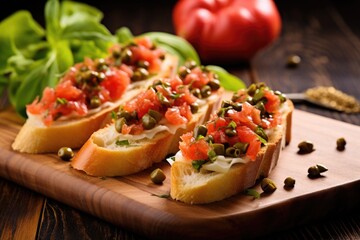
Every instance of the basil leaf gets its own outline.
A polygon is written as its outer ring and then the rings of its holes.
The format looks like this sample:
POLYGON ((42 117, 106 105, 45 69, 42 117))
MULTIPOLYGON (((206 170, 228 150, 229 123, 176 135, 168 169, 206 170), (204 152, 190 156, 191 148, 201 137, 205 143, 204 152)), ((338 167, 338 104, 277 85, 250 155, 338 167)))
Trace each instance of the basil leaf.
POLYGON ((213 65, 207 65, 206 68, 216 73, 219 77, 220 83, 223 88, 230 91, 239 91, 237 90, 242 89, 246 88, 246 84, 240 79, 234 75, 231 74, 221 67, 213 65))
MULTIPOLYGON (((60 41, 56 43, 56 50, 55 48, 56 54, 57 72, 59 73, 63 73, 69 69, 74 63, 72 52, 67 41, 60 41)), ((57 82, 57 80, 54 82, 49 83, 49 86, 55 86, 57 82)))
POLYGON ((172 49, 172 53, 178 53, 175 55, 178 55, 180 59, 180 65, 181 65, 187 60, 193 60, 198 64, 200 64, 200 60, 198 55, 197 53, 191 44, 186 40, 185 39, 175 35, 163 32, 149 32, 141 35, 139 36, 144 36, 148 37, 160 47, 165 47, 165 51, 166 50, 170 48, 172 49))
POLYGON ((50 58, 46 61, 42 60, 34 66, 32 68, 28 73, 21 76, 22 79, 18 89, 17 89, 15 97, 16 99, 15 109, 21 116, 26 117, 26 105, 32 102, 39 94, 39 89, 43 89, 47 86, 52 85, 57 81, 56 75, 59 74, 56 59, 55 53, 53 53, 50 58))
POLYGON ((91 21, 100 22, 103 18, 103 13, 94 7, 91 6, 83 3, 68 1, 63 1, 61 7, 61 15, 60 24, 64 27, 75 24, 79 21, 91 21))
POLYGON ((115 144, 119 146, 129 146, 130 144, 128 140, 116 140, 115 144))
POLYGON ((60 8, 58 0, 48 0, 45 6, 45 11, 46 33, 47 39, 52 46, 55 45, 56 41, 60 38, 61 33, 60 20, 60 8))
POLYGON ((134 37, 130 30, 126 27, 121 27, 123 28, 118 29, 115 34, 118 42, 125 45, 126 44, 130 42, 131 42, 134 37))
POLYGON ((41 42, 41 40, 45 35, 45 33, 41 26, 35 22, 31 15, 28 11, 18 11, 7 18, 0 23, 0 75, 7 67, 7 61, 11 56, 19 54, 31 44, 41 42))

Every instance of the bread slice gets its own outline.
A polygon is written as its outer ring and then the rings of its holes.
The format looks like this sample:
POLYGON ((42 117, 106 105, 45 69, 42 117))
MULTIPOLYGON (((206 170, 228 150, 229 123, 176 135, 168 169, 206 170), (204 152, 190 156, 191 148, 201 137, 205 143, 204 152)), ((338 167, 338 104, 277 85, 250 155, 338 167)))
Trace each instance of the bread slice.
POLYGON ((178 151, 180 136, 186 132, 192 131, 197 124, 201 124, 207 120, 214 109, 218 109, 221 99, 222 91, 218 89, 217 94, 210 97, 208 103, 199 108, 198 112, 194 114, 190 122, 184 128, 178 127, 172 134, 168 131, 162 131, 156 134, 151 139, 147 138, 137 140, 129 146, 116 146, 116 148, 111 147, 106 143, 115 141, 114 135, 119 135, 112 124, 94 133, 75 156, 71 162, 71 166, 75 169, 83 171, 88 175, 97 176, 123 176, 139 172, 149 167, 155 163, 164 160, 167 155, 178 151))
POLYGON ((62 147, 80 148, 87 140, 93 132, 105 126, 111 122, 110 112, 117 109, 122 103, 136 96, 140 90, 145 88, 154 81, 155 78, 164 77, 169 77, 175 75, 177 70, 178 60, 175 56, 167 55, 166 56, 162 64, 160 72, 149 79, 129 84, 127 92, 117 101, 108 105, 96 112, 80 118, 72 118, 68 120, 63 120, 55 121, 51 126, 45 126, 39 117, 30 114, 29 117, 17 135, 12 145, 13 150, 21 152, 32 153, 47 153, 56 152, 62 147))
POLYGON ((286 103, 286 108, 283 114, 283 124, 279 126, 269 135, 268 144, 261 149, 257 156, 255 161, 249 161, 245 163, 239 163, 235 164, 225 173, 213 172, 209 171, 205 172, 201 171, 199 172, 194 169, 190 161, 176 161, 172 163, 171 170, 171 189, 170 193, 172 198, 190 204, 204 204, 222 200, 241 192, 254 185, 257 179, 268 176, 272 169, 276 166, 282 146, 290 142, 291 138, 291 126, 293 105, 289 99, 286 103))

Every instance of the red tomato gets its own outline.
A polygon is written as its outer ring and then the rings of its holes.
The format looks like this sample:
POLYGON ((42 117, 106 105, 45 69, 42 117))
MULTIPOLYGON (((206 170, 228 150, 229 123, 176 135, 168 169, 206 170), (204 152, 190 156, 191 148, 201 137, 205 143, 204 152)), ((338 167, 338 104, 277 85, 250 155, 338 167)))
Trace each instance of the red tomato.
POLYGON ((179 147, 181 151, 183 156, 188 160, 203 160, 208 158, 208 153, 211 148, 207 142, 203 139, 202 139, 195 141, 192 131, 181 136, 182 141, 180 142, 179 147))
POLYGON ((175 107, 169 108, 168 108, 165 114, 165 117, 171 124, 176 125, 180 125, 188 122, 187 118, 184 116, 182 116, 181 112, 179 107, 173 106, 175 107))
POLYGON ((195 48, 203 61, 212 62, 233 62, 239 60, 248 60, 254 56, 258 51, 271 43, 279 35, 281 28, 281 19, 279 13, 273 0, 237 0, 233 1, 225 0, 180 0, 175 6, 173 13, 173 22, 176 34, 188 40, 195 48))
POLYGON ((245 126, 238 126, 236 129, 238 133, 238 135, 240 142, 249 143, 249 146, 247 150, 246 154, 251 160, 255 160, 256 158, 257 153, 260 151, 261 147, 261 143, 258 138, 256 134, 249 128, 245 126))
POLYGON ((161 104, 158 99, 154 90, 153 89, 149 89, 146 91, 141 93, 135 98, 127 102, 124 106, 124 110, 131 112, 136 111, 137 111, 138 116, 140 119, 151 109, 158 111, 160 110, 161 104))
POLYGON ((121 70, 119 70, 115 68, 111 68, 111 70, 106 72, 106 76, 105 80, 99 85, 102 86, 109 91, 110 98, 114 101, 115 100, 119 99, 125 91, 127 87, 130 83, 130 79, 128 75, 128 74, 121 70))

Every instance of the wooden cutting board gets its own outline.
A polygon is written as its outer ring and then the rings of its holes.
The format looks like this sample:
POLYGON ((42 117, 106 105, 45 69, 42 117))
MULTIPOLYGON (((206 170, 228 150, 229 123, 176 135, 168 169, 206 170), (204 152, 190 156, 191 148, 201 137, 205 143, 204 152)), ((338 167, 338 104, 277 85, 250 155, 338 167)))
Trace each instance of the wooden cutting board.
MULTIPOLYGON (((98 178, 88 176, 69 167, 69 163, 61 160, 54 154, 35 155, 18 153, 11 150, 11 144, 20 128, 20 123, 13 113, 5 112, 0 113, 0 176, 69 205, 148 237, 159 239, 197 239, 203 237, 208 239, 245 238, 262 235, 316 219, 337 212, 350 209, 357 205, 360 200, 360 146, 358 138, 360 134, 360 127, 297 110, 294 111, 293 118, 293 127, 292 142, 282 152, 277 166, 270 176, 279 188, 271 195, 263 195, 258 199, 242 194, 220 202, 206 205, 188 205, 159 196, 169 194, 170 185, 169 164, 163 162, 146 171, 126 177, 112 178, 98 178), (313 179, 307 178, 307 168, 318 163, 327 166, 329 170, 321 178, 313 179), (168 177, 162 186, 152 184, 148 174, 156 167, 161 167, 168 177), (316 150, 308 155, 297 155, 297 144, 303 140, 313 141, 316 150), (288 175, 296 179, 295 189, 285 190, 282 182, 288 175), (336 151, 336 139, 343 136, 347 141, 346 150, 342 152, 336 151)), ((259 185, 254 188, 261 192, 259 185)))

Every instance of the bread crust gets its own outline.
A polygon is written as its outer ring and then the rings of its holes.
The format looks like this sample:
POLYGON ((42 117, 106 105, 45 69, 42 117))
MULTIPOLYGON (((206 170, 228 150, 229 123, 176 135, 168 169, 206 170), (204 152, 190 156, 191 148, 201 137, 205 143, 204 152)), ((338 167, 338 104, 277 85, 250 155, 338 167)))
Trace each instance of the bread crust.
POLYGON ((198 172, 193 168, 190 162, 180 161, 175 161, 171 167, 171 189, 170 194, 172 198, 189 204, 204 204, 222 200, 241 192, 255 184, 257 179, 268 176, 277 163, 280 153, 282 147, 290 142, 291 138, 291 128, 292 114, 294 107, 291 101, 287 100, 288 108, 283 115, 283 128, 276 129, 268 141, 267 145, 261 149, 257 156, 255 161, 250 161, 243 164, 236 164, 230 168, 228 172, 224 173, 210 172, 206 173, 198 172))
MULTIPOLYGON (((192 119, 186 126, 186 128, 178 128, 174 134, 167 132, 161 132, 155 135, 154 139, 141 140, 140 146, 134 146, 124 147, 115 150, 100 146, 96 144, 95 135, 99 133, 94 133, 75 156, 71 162, 71 166, 75 169, 83 171, 88 175, 97 176, 123 176, 139 172, 149 167, 155 163, 163 160, 168 155, 177 152, 179 148, 179 144, 180 136, 189 131, 193 130, 195 126, 204 122, 209 118, 212 111, 217 108, 221 101, 222 90, 218 90, 216 96, 212 102, 205 105, 200 108, 198 113, 194 114, 192 119)), ((105 128, 98 130, 105 133, 115 126, 110 125, 105 128)))
POLYGON ((63 121, 56 121, 50 126, 45 126, 38 118, 30 116, 20 130, 12 144, 12 149, 16 151, 30 153, 53 153, 58 151, 62 147, 70 147, 76 149, 81 147, 88 139, 94 131, 104 127, 111 122, 110 112, 117 109, 122 103, 134 97, 139 93, 140 89, 146 88, 157 77, 166 77, 173 76, 176 72, 178 61, 176 57, 167 54, 159 74, 147 80, 130 85, 127 92, 114 104, 92 115, 80 118, 63 121))

